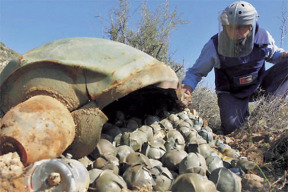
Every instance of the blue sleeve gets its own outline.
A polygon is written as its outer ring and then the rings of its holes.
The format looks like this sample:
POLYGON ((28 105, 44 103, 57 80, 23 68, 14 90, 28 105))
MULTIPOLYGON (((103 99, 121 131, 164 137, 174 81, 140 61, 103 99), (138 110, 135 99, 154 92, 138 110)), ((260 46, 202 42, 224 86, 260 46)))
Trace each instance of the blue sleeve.
POLYGON ((276 46, 275 41, 271 35, 268 31, 266 31, 268 35, 268 37, 269 43, 267 47, 266 60, 267 61, 274 64, 278 63, 281 59, 282 54, 286 51, 285 50, 276 46))
POLYGON ((204 46, 202 50, 200 55, 193 66, 187 69, 185 76, 185 77, 182 83, 189 86, 194 90, 199 82, 202 80, 202 77, 206 77, 211 70, 215 67, 219 67, 220 65, 219 57, 218 56, 212 39, 210 39, 204 46))

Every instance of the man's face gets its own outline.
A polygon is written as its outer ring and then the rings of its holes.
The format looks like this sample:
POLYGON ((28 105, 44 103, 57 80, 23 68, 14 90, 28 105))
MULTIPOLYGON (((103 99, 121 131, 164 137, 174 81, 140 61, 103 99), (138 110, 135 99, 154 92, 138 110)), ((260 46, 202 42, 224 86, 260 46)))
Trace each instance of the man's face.
POLYGON ((249 33, 253 28, 252 29, 252 25, 226 25, 225 28, 230 39, 235 40, 237 40, 244 39, 249 33))

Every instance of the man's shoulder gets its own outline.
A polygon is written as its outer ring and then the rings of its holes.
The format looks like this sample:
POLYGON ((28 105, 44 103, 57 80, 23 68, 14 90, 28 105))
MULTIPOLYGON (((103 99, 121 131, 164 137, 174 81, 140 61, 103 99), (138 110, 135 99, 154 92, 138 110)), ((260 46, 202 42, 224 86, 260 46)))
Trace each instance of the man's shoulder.
POLYGON ((259 27, 257 33, 255 37, 255 43, 258 44, 268 44, 269 42, 269 32, 263 28, 259 27))
POLYGON ((217 33, 210 38, 212 39, 216 39, 214 38, 218 39, 218 33, 217 33))

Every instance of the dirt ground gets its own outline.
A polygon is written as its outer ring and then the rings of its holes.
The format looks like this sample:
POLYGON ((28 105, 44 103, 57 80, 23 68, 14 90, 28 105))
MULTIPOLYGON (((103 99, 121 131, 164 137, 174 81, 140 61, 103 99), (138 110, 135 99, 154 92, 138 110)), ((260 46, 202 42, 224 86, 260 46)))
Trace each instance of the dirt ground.
POLYGON ((0 191, 3 192, 14 192, 18 191, 21 192, 25 191, 25 186, 23 174, 24 170, 24 167, 20 159, 19 155, 15 152, 16 153, 9 153, 2 156, 0 156, 0 176, 1 174, 0 183, 0 191))
POLYGON ((242 182, 243 192, 245 190, 245 186, 249 188, 245 191, 262 191, 268 192, 272 191, 283 192, 288 192, 288 178, 287 174, 288 166, 288 129, 271 132, 261 131, 257 133, 250 134, 247 130, 242 130, 236 131, 227 136, 219 135, 214 136, 223 140, 233 148, 239 150, 241 155, 256 163, 256 167, 247 173, 259 176, 258 178, 250 178, 250 182, 254 182, 253 185, 255 186, 248 186, 242 178, 242 182), (253 188, 254 187, 260 184, 261 183, 261 187, 265 187, 262 190, 253 188))

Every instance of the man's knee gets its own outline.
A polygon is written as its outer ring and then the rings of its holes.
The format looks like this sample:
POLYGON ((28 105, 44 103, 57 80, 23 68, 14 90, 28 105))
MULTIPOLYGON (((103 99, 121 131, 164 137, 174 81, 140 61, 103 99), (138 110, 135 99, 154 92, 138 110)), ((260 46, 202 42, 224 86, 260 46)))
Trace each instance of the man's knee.
POLYGON ((245 119, 241 120, 236 117, 234 118, 230 118, 222 119, 221 125, 223 130, 223 132, 225 135, 230 133, 236 130, 236 129, 240 129, 243 124, 245 121, 245 119))

